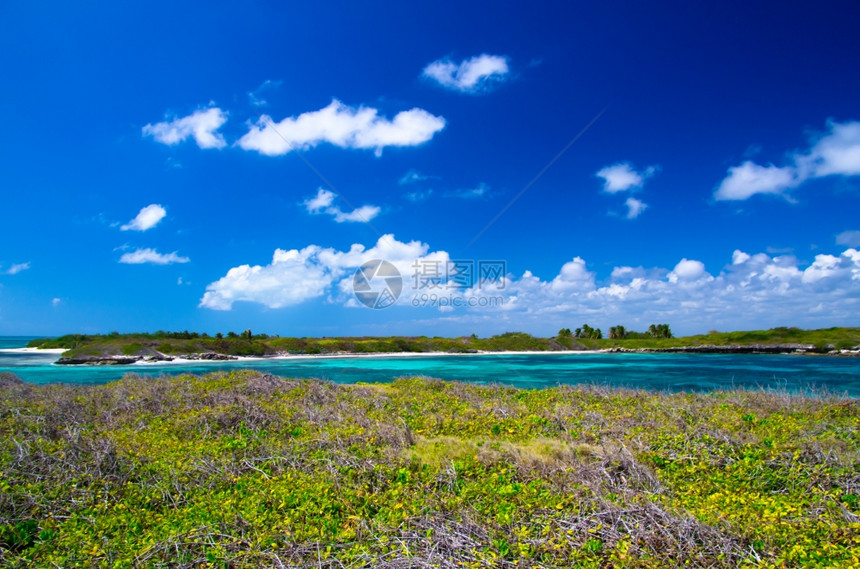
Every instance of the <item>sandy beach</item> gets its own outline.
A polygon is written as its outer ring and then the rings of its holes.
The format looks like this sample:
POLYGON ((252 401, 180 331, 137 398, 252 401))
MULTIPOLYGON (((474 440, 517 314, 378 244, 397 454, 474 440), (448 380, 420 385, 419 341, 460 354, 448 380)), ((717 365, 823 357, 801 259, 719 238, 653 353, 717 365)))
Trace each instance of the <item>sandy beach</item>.
POLYGON ((131 365, 151 366, 156 365, 180 365, 206 363, 245 362, 280 360, 327 359, 371 358, 414 357, 467 356, 518 355, 579 355, 605 353, 609 350, 569 350, 567 351, 483 351, 462 353, 442 352, 394 352, 360 353, 305 354, 288 354, 262 357, 252 356, 237 356, 237 360, 200 360, 177 357, 171 361, 138 361, 131 365))
POLYGON ((61 354, 68 350, 59 348, 60 349, 43 349, 31 347, 25 347, 23 348, 6 348, 0 349, 0 352, 7 353, 32 353, 55 354, 61 354))

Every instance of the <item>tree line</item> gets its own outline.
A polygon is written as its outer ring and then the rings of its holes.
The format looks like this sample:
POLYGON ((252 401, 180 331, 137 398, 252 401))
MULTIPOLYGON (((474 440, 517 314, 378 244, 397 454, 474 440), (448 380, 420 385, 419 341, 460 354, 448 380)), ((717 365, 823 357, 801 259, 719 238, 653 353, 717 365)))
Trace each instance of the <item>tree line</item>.
MULTIPOLYGON (((669 324, 651 324, 646 332, 639 332, 628 330, 622 325, 613 326, 609 328, 608 339, 638 339, 661 338, 665 339, 674 337, 669 324)), ((599 328, 593 328, 587 323, 572 331, 568 328, 562 328, 558 334, 558 339, 568 339, 572 338, 581 339, 603 339, 603 331, 599 328)))

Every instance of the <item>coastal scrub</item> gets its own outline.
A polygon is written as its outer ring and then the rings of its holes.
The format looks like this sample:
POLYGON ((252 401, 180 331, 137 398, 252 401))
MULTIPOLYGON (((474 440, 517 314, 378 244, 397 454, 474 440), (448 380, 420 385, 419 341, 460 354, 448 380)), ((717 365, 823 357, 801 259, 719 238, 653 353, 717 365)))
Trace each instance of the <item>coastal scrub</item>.
POLYGON ((0 382, 0 562, 3 566, 120 567, 289 567, 828 567, 860 564, 860 404, 851 399, 746 391, 668 394, 594 387, 559 387, 540 391, 405 377, 390 384, 338 385, 321 381, 294 381, 251 371, 154 378, 132 376, 103 386, 27 385, 5 375, 0 382))

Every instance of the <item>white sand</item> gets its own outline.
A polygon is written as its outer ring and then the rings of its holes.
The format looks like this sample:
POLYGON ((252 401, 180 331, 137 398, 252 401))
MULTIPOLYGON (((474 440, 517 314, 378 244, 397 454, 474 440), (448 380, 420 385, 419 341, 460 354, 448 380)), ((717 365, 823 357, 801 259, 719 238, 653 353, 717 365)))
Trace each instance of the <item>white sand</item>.
POLYGON ((43 349, 37 348, 26 347, 22 348, 10 348, 0 349, 0 352, 15 353, 33 353, 56 354, 60 354, 68 350, 65 349, 43 349))
POLYGON ((360 353, 308 354, 288 354, 264 357, 239 356, 237 360, 196 360, 181 358, 176 358, 171 361, 139 361, 132 365, 178 365, 215 363, 246 362, 277 360, 335 359, 366 358, 417 357, 462 356, 522 355, 577 355, 605 353, 610 350, 588 350, 576 351, 570 350, 568 351, 505 351, 501 352, 483 351, 467 353, 433 352, 394 352, 360 353))

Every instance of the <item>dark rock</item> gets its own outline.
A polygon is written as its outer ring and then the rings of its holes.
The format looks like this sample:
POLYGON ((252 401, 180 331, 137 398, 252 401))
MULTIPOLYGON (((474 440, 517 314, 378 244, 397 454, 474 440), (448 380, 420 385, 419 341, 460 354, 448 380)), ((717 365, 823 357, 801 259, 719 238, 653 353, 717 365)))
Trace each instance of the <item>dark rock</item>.
POLYGON ((171 356, 167 356, 163 354, 157 353, 158 354, 147 355, 142 357, 142 360, 148 362, 172 361, 175 359, 171 356))
POLYGON ((695 353, 718 354, 778 354, 801 353, 821 353, 820 349, 813 345, 791 344, 752 344, 748 345, 715 345, 683 346, 660 348, 643 348, 639 351, 646 352, 669 353, 695 353))
POLYGON ((213 361, 220 360, 236 360, 239 358, 237 356, 213 352, 204 352, 200 353, 187 354, 180 357, 191 360, 209 360, 213 361))
POLYGON ((77 356, 73 357, 62 357, 54 363, 60 365, 130 365, 140 360, 140 356, 77 356))

